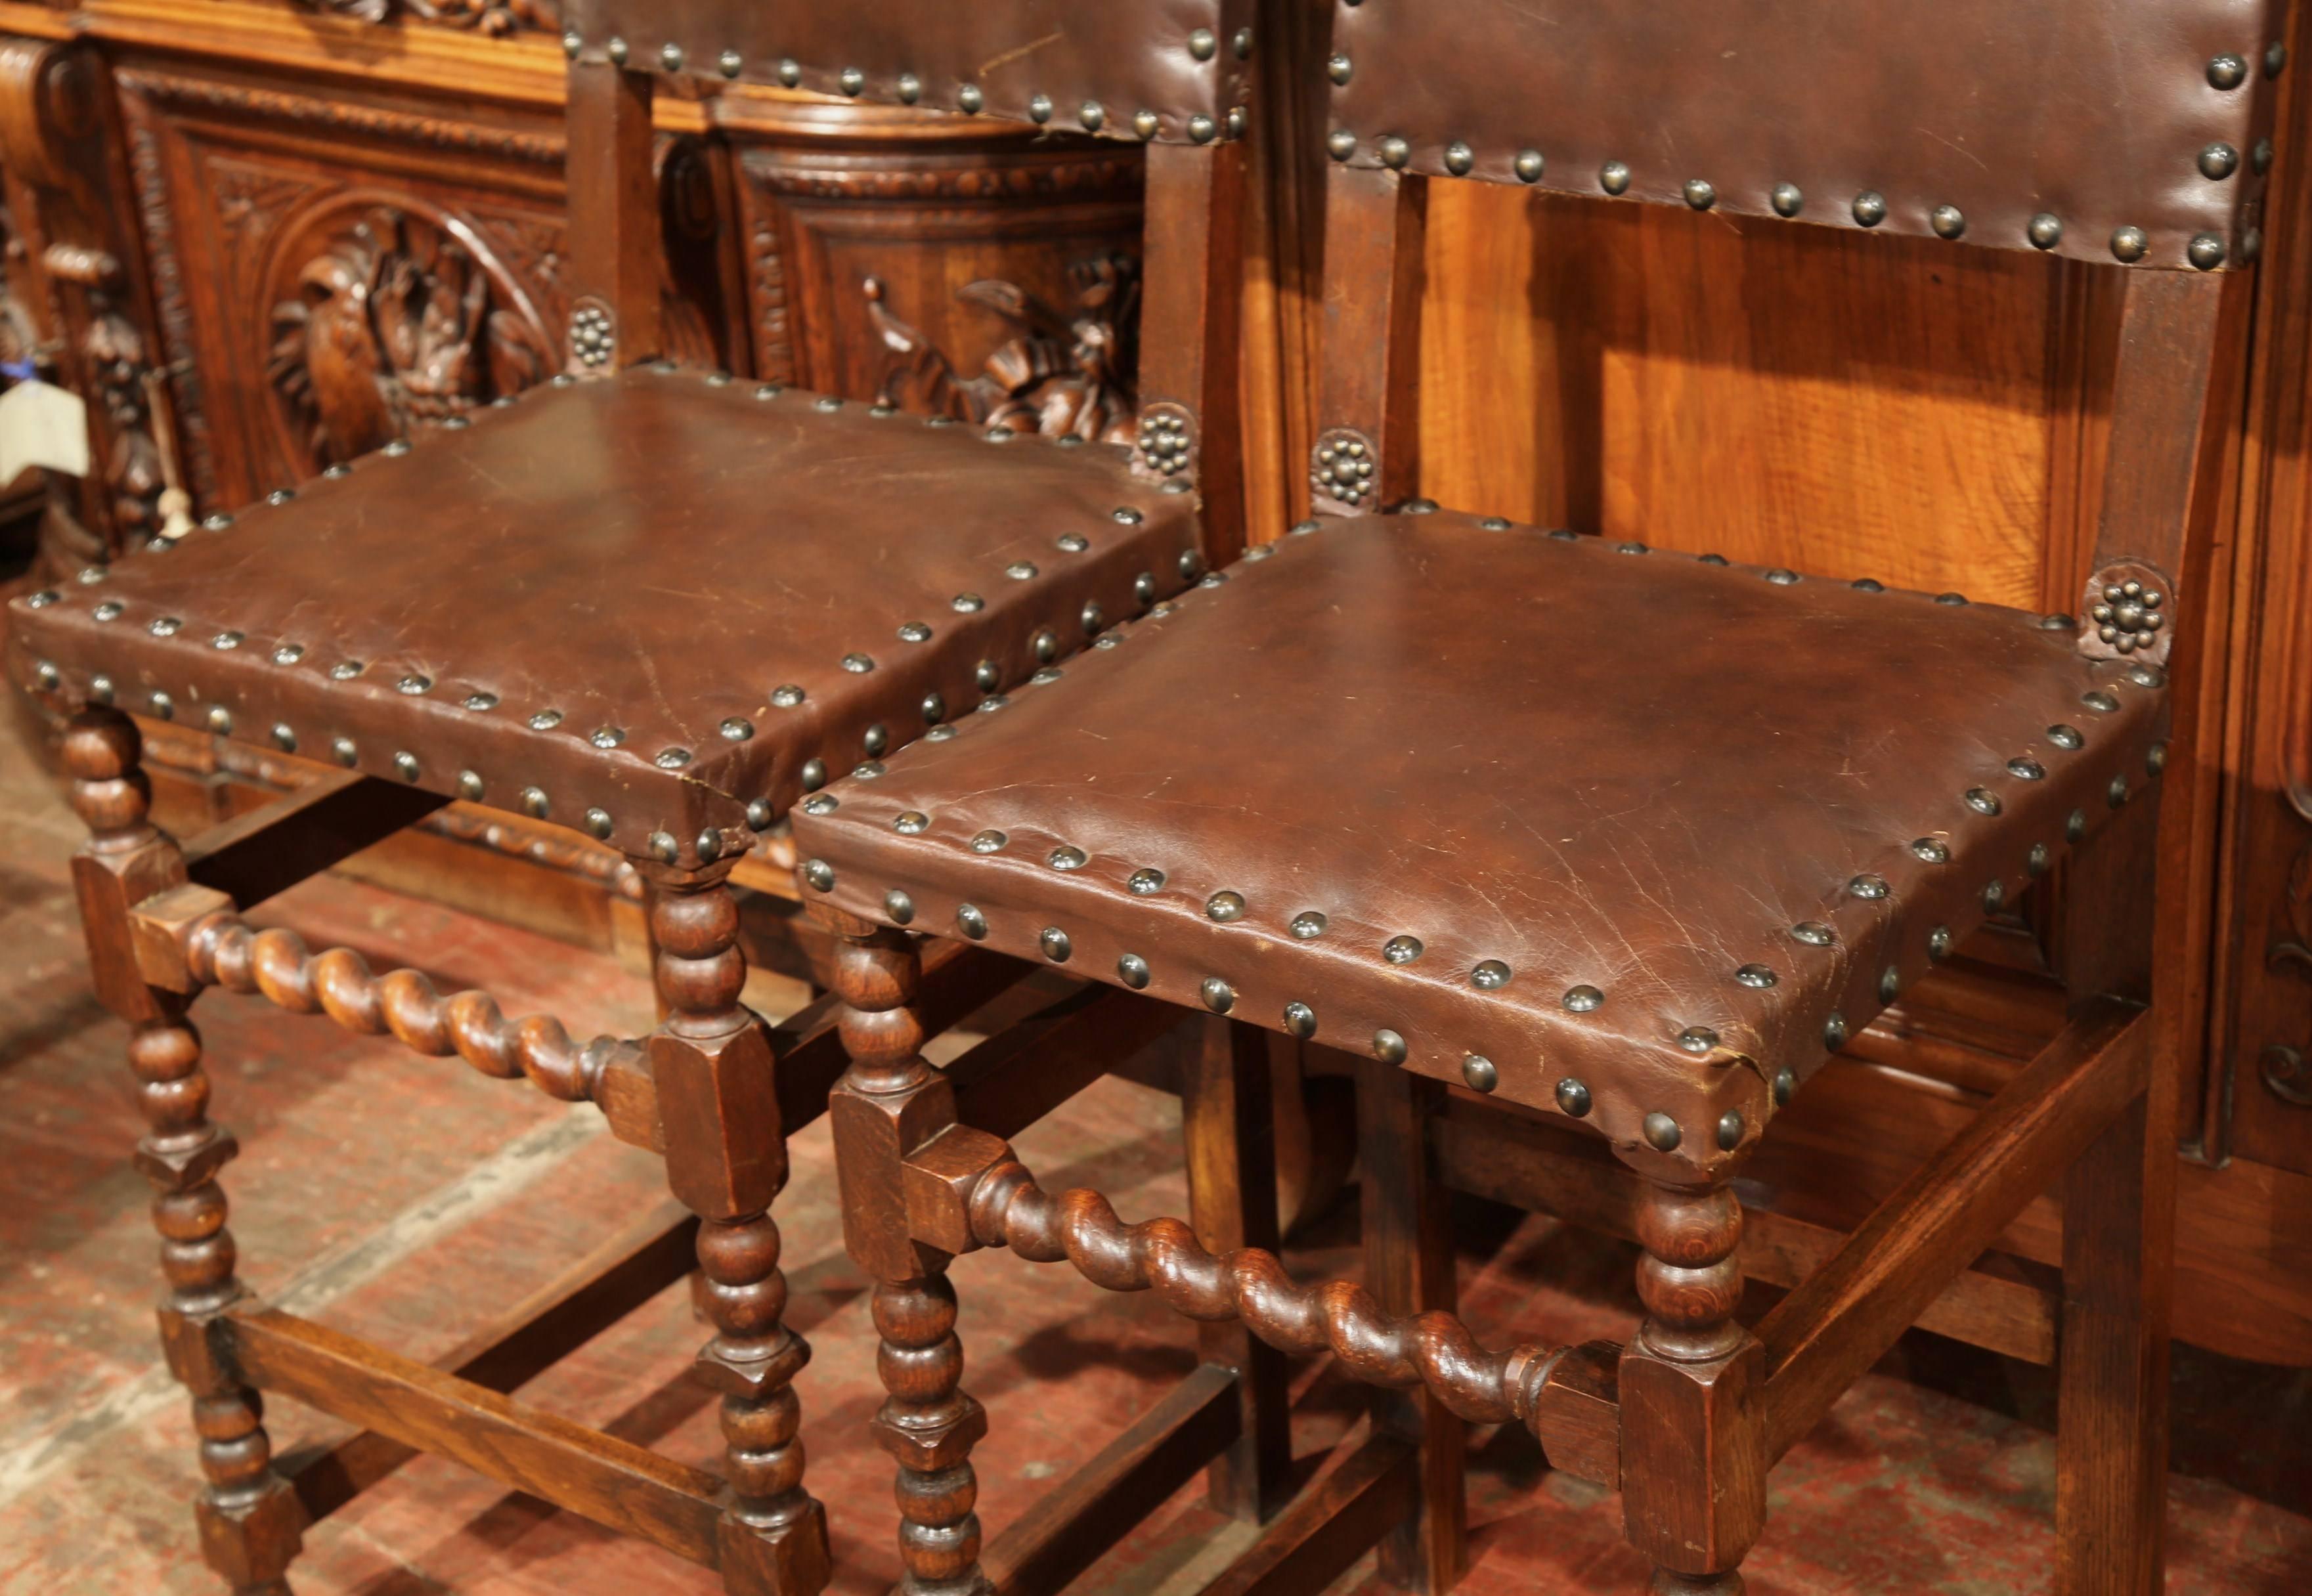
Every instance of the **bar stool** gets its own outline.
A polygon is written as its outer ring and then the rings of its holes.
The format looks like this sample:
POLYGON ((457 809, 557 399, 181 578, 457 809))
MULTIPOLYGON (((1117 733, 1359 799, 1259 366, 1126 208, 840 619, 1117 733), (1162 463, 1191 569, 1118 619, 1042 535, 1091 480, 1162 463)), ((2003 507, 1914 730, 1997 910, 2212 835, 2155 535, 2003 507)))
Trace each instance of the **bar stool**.
MULTIPOLYGON (((772 1029, 743 1006, 732 866, 804 794, 991 703, 1200 575, 1206 548, 1237 541, 1233 335, 1246 2, 826 5, 582 0, 569 7, 571 268, 567 369, 547 387, 208 521, 176 550, 26 597, 12 606, 11 668, 74 716, 65 746, 75 807, 92 832, 74 867, 98 992, 130 1025, 169 1290, 160 1313, 171 1367, 193 1392, 206 1487, 197 1508, 206 1557, 238 1592, 281 1592, 304 1525, 418 1451, 434 1452, 711 1568, 734 1591, 810 1596, 828 1575, 824 1513, 805 1488, 794 1380, 809 1348, 784 1327, 775 1200, 788 1174, 783 1138, 818 1115, 842 1061, 830 1001, 772 1029), (661 361, 651 74, 686 72, 1060 126, 1148 147, 1144 407, 1137 448, 959 427, 661 361), (688 1248, 643 1236, 557 1296, 549 1324, 504 1324, 439 1370, 264 1306, 241 1282, 218 1175, 236 1145, 212 1120, 191 999, 215 985, 600 1106, 620 1138, 661 1151, 689 1222, 714 1331, 699 1369, 722 1395, 724 1470, 719 1478, 528 1408, 500 1394, 689 1268, 688 1248), (628 853, 649 881, 664 1024, 651 1037, 575 1042, 551 1018, 507 1019, 492 1001, 247 925, 246 910, 456 798, 570 824, 628 853), (151 824, 133 711, 328 762, 328 775, 184 849, 151 824), (282 1391, 371 1431, 289 1479, 274 1467, 258 1392, 282 1391)), ((944 962, 921 997, 933 1024, 951 1023, 1025 972, 985 955, 944 962)))
POLYGON ((2178 1057, 2162 946, 2194 821, 2194 597, 2206 582, 2236 351, 2282 49, 2281 7, 1963 1, 1931 8, 1475 0, 1444 16, 1411 0, 1340 0, 1335 16, 1320 435, 1309 467, 1321 519, 1217 572, 993 714, 816 796, 795 822, 801 885, 859 952, 839 985, 854 1063, 832 1105, 855 1257, 883 1272, 996 1245, 1313 1352, 1380 1386, 1373 1469, 1416 1486, 1383 1566, 1398 1583, 1442 1590, 1460 1573, 1460 1420, 1528 1425, 1556 1468, 1621 1492, 1627 1532, 1665 1592, 1731 1594, 1765 1520, 1767 1470, 2051 1182, 2065 1195, 2056 1589, 2097 1594, 2159 1589, 2178 1057), (2097 552, 2074 614, 2045 615, 1451 514, 1417 498, 1414 397, 1423 182, 1470 179, 1718 211, 1742 232, 1806 223, 2059 256, 2114 275, 2118 310, 2097 552), (1215 1252, 1173 1220, 1124 1225, 1096 1192, 1048 1193, 906 1043, 909 948, 894 927, 996 949, 1354 1055, 1363 1081, 1367 1285, 1296 1286, 1265 1252, 1215 1252), (2067 1029, 1761 1323, 1738 1324, 1743 1213, 1731 1182, 1825 1060, 1977 928, 2062 868, 2055 967, 2071 999, 2067 1029), (1583 1188, 1630 1214, 1646 1320, 1627 1346, 1481 1347, 1456 1317, 1439 1208, 1445 1133, 1493 1138, 1498 1189, 1583 1188))

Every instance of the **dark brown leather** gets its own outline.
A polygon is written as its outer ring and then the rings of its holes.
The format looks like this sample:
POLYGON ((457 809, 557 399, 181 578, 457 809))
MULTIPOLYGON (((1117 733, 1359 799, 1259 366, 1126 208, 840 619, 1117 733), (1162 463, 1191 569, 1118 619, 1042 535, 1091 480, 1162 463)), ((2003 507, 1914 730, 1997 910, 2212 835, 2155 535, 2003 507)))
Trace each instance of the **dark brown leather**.
POLYGON ((1124 138, 1204 143, 1241 133, 1230 116, 1247 95, 1253 0, 576 0, 565 9, 573 37, 591 50, 623 44, 626 61, 638 70, 675 63, 693 73, 731 75, 882 102, 969 110, 975 91, 983 114, 1124 138), (1158 118, 1153 135, 1134 126, 1143 110, 1158 118))
POLYGON ((2010 903, 2065 846, 2073 815, 2091 833, 2150 775, 2167 699, 2157 670, 2080 658, 2073 632, 2019 611, 1727 565, 1439 515, 1334 521, 1188 595, 944 742, 913 746, 876 779, 838 781, 793 817, 806 891, 851 913, 941 936, 968 935, 973 905, 993 947, 1037 958, 1046 927, 1065 933, 1070 972, 1117 982, 1123 955, 1146 960, 1153 995, 1193 1007, 1209 978, 1227 983, 1236 1018, 1285 1030, 1288 1003, 1312 1008, 1317 1042, 1365 1050, 1384 1029, 1403 1037, 1410 1068, 1459 1084, 1471 1053, 1492 1062, 1502 1098, 1559 1113, 1561 1081, 1580 1082, 1590 1123, 1620 1144, 1642 1147, 1650 1113, 1676 1122, 1678 1160, 1721 1166, 1721 1118, 1737 1112, 1736 1146, 1761 1133, 1781 1070, 1803 1078, 1825 1060, 1826 1026, 1858 1032, 1882 1007, 1881 980, 1909 981, 1984 920, 1992 883, 2010 903), (1221 892, 1241 894, 1242 913, 1221 922, 1207 905, 1221 892), (1383 949, 1400 936, 1419 940, 1419 956, 1393 964, 1383 949), (1603 995, 1594 1009, 1569 1010, 1566 994, 1587 986, 1603 995), (1296 937, 1296 916, 1325 915, 1321 936, 1296 937), (1160 889, 1131 889, 1141 869, 1163 872, 1160 889), (1081 868, 1054 868, 1058 849, 1082 850, 1081 868))
POLYGON ((1408 170, 1449 173, 1456 144, 1467 147, 1470 176, 1515 185, 1521 151, 1546 162, 1540 187, 1597 196, 1607 162, 1625 165, 1631 198, 1686 205, 1688 182, 1708 183, 1715 209, 1773 218, 1775 185, 1796 185, 1804 219, 1853 229, 1859 195, 1883 197, 1882 231, 1931 235, 1938 206, 1956 207, 1967 242, 2027 249, 2035 215, 2061 219, 2060 253, 2109 263, 2117 230, 2143 229, 2145 266, 2185 267, 2193 238, 2213 234, 2234 264, 2253 252, 2264 183, 2255 151, 2272 129, 2276 95, 2264 59, 2286 35, 2284 0, 1650 0, 1645 4, 1574 0, 1344 0, 1336 6, 1333 127, 1353 136, 1357 163, 1379 163, 1385 137, 1406 141, 1408 170), (2213 180, 2197 167, 2203 151, 2220 143, 2236 153, 2237 172, 2213 180), (2228 57, 2246 69, 2237 88, 2215 87, 2211 64, 2228 57))
POLYGON ((518 811, 533 788, 556 822, 586 825, 639 855, 662 833, 694 859, 702 831, 768 824, 811 783, 810 761, 839 773, 867 758, 871 727, 893 746, 925 734, 927 694, 960 718, 982 702, 982 661, 1008 687, 1038 669, 1038 639, 1057 654, 1084 647, 1089 619, 1112 624, 1181 586, 1195 545, 1195 499, 1133 477, 1125 449, 944 426, 668 367, 542 388, 457 431, 429 432, 406 455, 380 454, 180 545, 12 606, 12 669, 68 702, 93 700, 201 726, 221 712, 234 735, 460 796, 469 772, 488 805, 518 811), (802 688, 799 705, 776 701, 781 685, 802 688))

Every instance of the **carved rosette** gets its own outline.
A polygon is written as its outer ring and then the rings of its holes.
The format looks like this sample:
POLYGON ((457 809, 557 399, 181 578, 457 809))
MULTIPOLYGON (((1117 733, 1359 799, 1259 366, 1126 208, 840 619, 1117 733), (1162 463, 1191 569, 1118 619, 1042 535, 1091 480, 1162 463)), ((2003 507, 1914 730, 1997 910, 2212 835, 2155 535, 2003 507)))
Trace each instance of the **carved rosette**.
POLYGON ((593 371, 608 367, 616 356, 616 327, 610 307, 591 295, 574 305, 570 320, 569 343, 572 362, 583 371, 593 371))
POLYGON ((468 224, 406 199, 392 204, 341 196, 285 228, 267 287, 275 302, 270 375, 293 462, 305 468, 356 458, 422 425, 437 423, 532 386, 557 369, 552 342, 523 289, 468 224))
POLYGON ((1138 472, 1163 478, 1180 477, 1194 480, 1197 460, 1198 429, 1195 415, 1181 404, 1167 401, 1151 405, 1141 415, 1135 439, 1134 469, 1138 472))
POLYGON ((2125 658, 2159 666, 2166 662, 2173 639, 2172 585, 2164 573, 2149 565, 2132 562, 2117 563, 2097 571, 2086 586, 2082 606, 2085 621, 2079 641, 2081 652, 2097 658, 2125 658))
POLYGON ((1351 513, 1373 510, 1379 489, 1379 452, 1370 438, 1353 429, 1331 429, 1320 435, 1311 453, 1310 485, 1315 503, 1319 511, 1351 513))

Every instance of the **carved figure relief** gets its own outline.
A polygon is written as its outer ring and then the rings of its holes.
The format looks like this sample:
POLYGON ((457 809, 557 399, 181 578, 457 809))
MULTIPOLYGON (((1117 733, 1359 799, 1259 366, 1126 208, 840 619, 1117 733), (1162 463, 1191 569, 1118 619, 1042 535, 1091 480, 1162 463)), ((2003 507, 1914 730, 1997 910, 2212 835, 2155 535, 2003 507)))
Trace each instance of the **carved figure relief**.
POLYGON ((994 313, 1015 328, 1015 336, 990 355, 981 374, 959 379, 947 356, 884 302, 884 284, 871 276, 863 283, 871 321, 889 357, 879 391, 880 401, 922 413, 950 414, 962 421, 1017 431, 1128 444, 1135 440, 1139 266, 1129 257, 1114 254, 1075 264, 1067 274, 1077 298, 1073 315, 1063 315, 1011 282, 978 281, 959 291, 958 299, 994 313))
POLYGON ((558 0, 300 0, 309 9, 376 25, 404 15, 421 22, 499 36, 522 30, 557 31, 561 28, 558 0))
POLYGON ((269 372, 293 449, 316 465, 353 458, 419 426, 442 421, 532 386, 557 369, 552 343, 536 310, 462 226, 401 205, 377 204, 310 220, 294 232, 301 245, 277 257, 276 291, 269 372))

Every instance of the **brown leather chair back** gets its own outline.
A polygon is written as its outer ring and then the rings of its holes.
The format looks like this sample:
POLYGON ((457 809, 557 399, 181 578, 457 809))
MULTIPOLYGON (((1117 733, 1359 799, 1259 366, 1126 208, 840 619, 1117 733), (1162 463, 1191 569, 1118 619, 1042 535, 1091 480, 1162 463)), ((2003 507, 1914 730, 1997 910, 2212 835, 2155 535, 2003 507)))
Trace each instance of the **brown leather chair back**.
POLYGON ((2040 250, 2089 259, 2209 269, 2255 257, 2278 79, 2287 66, 2285 0, 1341 0, 1335 11, 1331 154, 1348 163, 2040 250))
POLYGON ((1252 43, 1253 0, 577 0, 566 8, 572 54, 600 48, 621 65, 769 83, 889 104, 921 105, 1140 140, 1206 144, 1240 133, 1252 43))
MULTIPOLYGON (((2224 269, 2254 261, 2276 82, 2287 69, 2284 0, 1335 0, 1325 272, 1325 329, 1309 492, 1319 514, 1418 507, 1417 349, 1425 183, 1466 179, 1744 214, 1741 231, 1799 222, 2073 256, 2119 275, 2099 329, 2111 340, 2097 549, 2074 618, 2085 652, 2122 651, 2097 611, 2107 589, 2134 581, 2160 593, 2171 623, 2208 568, 2226 417, 2235 393, 2247 275, 2224 269)), ((2159 668, 2176 644, 2175 625, 2158 635, 2147 668, 2159 668)))
POLYGON ((2144 938, 2155 940, 2163 972, 2186 969, 2185 914, 2168 899, 2200 837, 2199 660, 2198 597, 2210 582, 2254 273, 2220 269, 2255 254, 2251 231, 2273 75, 2285 69, 2276 3, 2201 0, 1337 0, 1318 424, 1309 483, 1320 515, 1438 509, 1419 496, 1418 349, 1425 194, 1431 183, 1472 178, 1756 214, 1726 220, 1744 237, 1810 219, 1878 236, 1892 231, 2081 255, 2099 264, 2050 260, 2049 271, 2105 275, 2090 330, 2107 348, 2087 361, 2097 384, 2096 548, 2071 604, 2041 622, 2152 688, 2175 668, 2156 849, 2070 882, 2048 914, 2071 950, 2072 992, 2135 991, 2144 938))
POLYGON ((653 76, 670 73, 774 84, 934 111, 999 117, 1146 144, 1148 153, 1135 468, 1178 490, 1202 493, 1206 553, 1222 560, 1242 548, 1243 483, 1234 353, 1241 281, 1242 153, 1255 0, 570 0, 564 45, 571 61, 569 173, 574 256, 570 372, 599 376, 659 354, 659 217, 652 173, 653 76))

